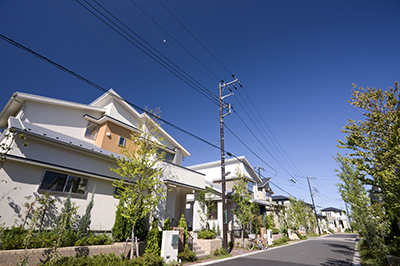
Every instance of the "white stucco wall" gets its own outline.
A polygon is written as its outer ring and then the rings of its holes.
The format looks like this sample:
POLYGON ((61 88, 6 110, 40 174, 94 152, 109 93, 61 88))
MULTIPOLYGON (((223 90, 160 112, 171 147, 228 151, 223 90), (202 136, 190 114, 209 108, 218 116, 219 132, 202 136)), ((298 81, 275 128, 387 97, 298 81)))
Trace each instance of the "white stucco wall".
MULTIPOLYGON (((22 224, 25 218, 28 208, 24 206, 26 202, 31 203, 35 197, 42 195, 38 191, 45 170, 50 168, 34 165, 29 165, 7 159, 0 171, 0 211, 1 223, 5 222, 5 225, 9 227, 15 223, 22 224)), ((71 201, 75 203, 78 208, 78 213, 81 217, 85 213, 86 207, 91 197, 91 193, 96 185, 94 201, 94 206, 91 213, 92 222, 90 228, 92 230, 111 230, 115 220, 115 213, 116 209, 115 204, 118 204, 118 200, 113 197, 114 189, 111 181, 97 179, 81 175, 83 177, 88 179, 87 188, 87 193, 86 197, 82 198, 72 196, 71 201)), ((53 195, 57 200, 53 210, 54 216, 49 210, 48 215, 54 217, 60 214, 63 202, 67 198, 58 194, 53 195)))
POLYGON ((94 141, 84 137, 88 121, 83 118, 84 114, 88 114, 95 117, 99 117, 103 114, 100 112, 93 112, 76 108, 69 108, 57 105, 46 105, 36 102, 31 102, 29 101, 25 103, 23 116, 20 120, 29 122, 35 125, 41 126, 54 131, 91 143, 94 143, 94 141))

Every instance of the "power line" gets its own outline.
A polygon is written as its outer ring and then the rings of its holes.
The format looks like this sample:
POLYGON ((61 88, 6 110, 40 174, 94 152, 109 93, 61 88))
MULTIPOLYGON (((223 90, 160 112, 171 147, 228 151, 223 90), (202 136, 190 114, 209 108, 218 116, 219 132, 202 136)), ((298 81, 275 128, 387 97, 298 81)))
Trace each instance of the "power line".
POLYGON ((231 76, 232 74, 222 62, 216 58, 206 46, 204 46, 202 42, 197 38, 196 37, 181 21, 163 4, 160 0, 157 1, 172 15, 170 16, 172 16, 176 19, 181 26, 185 28, 192 37, 208 52, 231 76))
MULTIPOLYGON (((268 130, 271 135, 275 141, 283 152, 286 157, 289 161, 299 173, 303 176, 304 176, 301 172, 296 166, 287 154, 279 142, 276 138, 271 129, 270 129, 260 113, 258 109, 255 105, 251 99, 248 95, 245 89, 242 87, 244 93, 249 100, 252 105, 254 109, 257 113, 263 123, 268 130)), ((279 149, 278 150, 279 152, 279 149)))
POLYGON ((275 161, 288 175, 292 176, 286 169, 286 168, 281 165, 281 164, 272 154, 259 139, 252 131, 249 127, 244 121, 241 117, 236 111, 233 107, 232 108, 235 113, 250 132, 253 136, 260 144, 268 153, 275 161))
MULTIPOLYGON (((187 49, 175 38, 158 23, 147 13, 136 3, 133 0, 129 0, 141 11, 154 23, 165 33, 173 40, 183 49, 190 55, 202 66, 218 80, 222 80, 204 64, 192 53, 187 49)), ((165 39, 160 36, 148 27, 145 23, 141 21, 133 14, 127 9, 118 2, 118 0, 114 0, 118 3, 130 14, 137 19, 156 35, 161 39, 164 41, 165 39)), ((193 62, 190 60, 171 45, 170 45, 168 41, 166 41, 167 44, 176 51, 184 57, 190 62, 193 62)))
MULTIPOLYGON (((72 71, 44 56, 9 38, 1 34, 0 33, 0 38, 12 45, 31 54, 40 59, 71 75, 78 79, 99 90, 104 93, 109 91, 108 90, 97 84, 72 71)), ((162 122, 180 131, 201 141, 219 150, 222 150, 218 146, 194 134, 189 132, 174 124, 164 119, 158 117, 154 114, 122 98, 115 95, 111 95, 114 97, 124 101, 128 104, 152 117, 157 119, 162 122)), ((232 153, 226 152, 228 155, 232 153)))
POLYGON ((266 162, 258 155, 249 147, 230 129, 225 123, 224 125, 228 130, 229 131, 250 151, 254 155, 270 168, 277 173, 277 171, 271 166, 266 162))
POLYGON ((218 105, 217 99, 211 98, 212 97, 205 92, 212 93, 202 85, 195 85, 194 82, 199 83, 193 78, 184 71, 178 67, 167 58, 161 53, 149 44, 127 26, 106 10, 99 4, 95 1, 99 6, 113 17, 130 31, 143 41, 159 54, 176 67, 176 69, 168 63, 157 55, 152 51, 119 26, 86 0, 84 0, 87 4, 95 10, 111 23, 115 26, 115 27, 111 25, 98 15, 83 4, 78 0, 76 0, 79 4, 101 21, 133 45, 141 51, 174 75, 208 99, 214 103, 218 105), (204 88, 200 90, 199 86, 204 88), (116 30, 116 26, 120 31, 116 30), (131 39, 127 38, 128 35, 131 39), (123 33, 119 32, 122 31, 123 33))

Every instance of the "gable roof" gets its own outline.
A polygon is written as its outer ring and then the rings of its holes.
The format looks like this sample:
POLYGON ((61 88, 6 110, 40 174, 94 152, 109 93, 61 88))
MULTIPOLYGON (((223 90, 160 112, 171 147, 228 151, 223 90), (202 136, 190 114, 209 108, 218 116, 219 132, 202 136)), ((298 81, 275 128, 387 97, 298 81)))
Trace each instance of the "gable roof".
POLYGON ((328 207, 320 210, 326 212, 328 211, 341 212, 342 212, 342 210, 334 207, 328 207))
MULTIPOLYGON (((245 165, 253 176, 257 179, 254 181, 260 184, 261 180, 258 175, 245 156, 241 156, 234 158, 225 160, 225 166, 228 165, 236 164, 241 163, 245 165)), ((217 161, 208 162, 200 164, 189 166, 188 167, 188 168, 196 170, 206 169, 208 168, 219 167, 221 164, 221 160, 215 160, 217 161)))
MULTIPOLYGON (((113 101, 117 101, 121 105, 133 116, 140 121, 144 118, 148 118, 152 121, 145 113, 140 114, 112 89, 110 89, 95 100, 89 105, 62 100, 41 96, 26 93, 18 92, 13 93, 13 94, 0 114, 0 128, 7 128, 8 118, 16 115, 18 111, 22 108, 26 101, 31 101, 51 105, 56 105, 71 108, 78 108, 83 110, 100 112, 104 115, 107 110, 103 107, 107 104, 113 101)), ((168 141, 180 149, 183 157, 188 156, 191 154, 171 136, 163 129, 159 127, 160 132, 164 139, 168 141)))
POLYGON ((289 198, 285 196, 281 195, 275 195, 277 196, 272 196, 272 200, 275 201, 287 201, 285 200, 289 201, 289 198))
MULTIPOLYGON (((115 101, 117 102, 139 121, 143 121, 145 119, 149 119, 150 122, 157 123, 145 113, 141 114, 135 109, 119 95, 112 89, 110 89, 88 105, 95 107, 103 107, 111 102, 115 101)), ((170 135, 160 126, 159 129, 160 132, 163 137, 170 142, 175 146, 179 148, 181 152, 183 157, 191 155, 190 153, 170 135)))

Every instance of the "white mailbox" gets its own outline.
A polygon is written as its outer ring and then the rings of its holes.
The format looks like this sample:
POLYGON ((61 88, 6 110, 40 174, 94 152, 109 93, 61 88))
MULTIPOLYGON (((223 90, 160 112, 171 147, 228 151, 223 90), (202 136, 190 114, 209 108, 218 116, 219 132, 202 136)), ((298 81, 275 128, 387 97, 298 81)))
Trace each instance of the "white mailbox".
POLYGON ((178 261, 177 260, 179 241, 179 231, 163 231, 162 238, 161 252, 161 256, 163 257, 166 262, 170 262, 172 260, 178 261))

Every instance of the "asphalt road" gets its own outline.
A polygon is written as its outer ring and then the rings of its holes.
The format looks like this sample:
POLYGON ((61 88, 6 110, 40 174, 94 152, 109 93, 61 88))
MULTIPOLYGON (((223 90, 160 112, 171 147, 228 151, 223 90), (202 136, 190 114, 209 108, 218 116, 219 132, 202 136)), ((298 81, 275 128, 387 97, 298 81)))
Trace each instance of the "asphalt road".
POLYGON ((272 248, 266 251, 225 261, 213 263, 213 265, 222 266, 252 266, 256 265, 281 266, 304 266, 309 265, 332 266, 343 266, 352 265, 357 235, 355 234, 337 234, 323 237, 310 238, 306 241, 299 242, 295 244, 278 248, 272 248))

